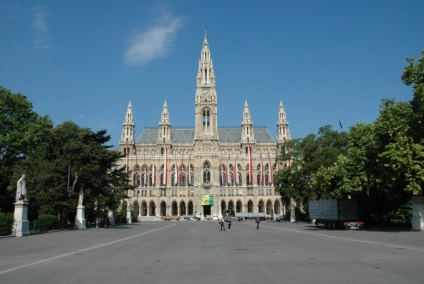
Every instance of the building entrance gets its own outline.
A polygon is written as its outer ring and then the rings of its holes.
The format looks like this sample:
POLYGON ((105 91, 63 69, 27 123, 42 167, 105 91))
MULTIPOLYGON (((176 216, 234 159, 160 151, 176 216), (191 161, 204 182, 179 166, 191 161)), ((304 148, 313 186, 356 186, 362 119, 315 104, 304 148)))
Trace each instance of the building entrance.
POLYGON ((203 205, 203 216, 211 215, 211 205, 203 205))

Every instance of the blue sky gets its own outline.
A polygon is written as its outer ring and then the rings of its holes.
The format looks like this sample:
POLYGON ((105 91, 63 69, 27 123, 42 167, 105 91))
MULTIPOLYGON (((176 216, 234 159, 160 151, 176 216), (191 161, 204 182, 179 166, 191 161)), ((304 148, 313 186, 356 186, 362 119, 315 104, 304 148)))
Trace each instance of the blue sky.
POLYGON ((407 56, 418 58, 424 47, 424 0, 293 1, 257 1, 235 0, 209 1, 193 0, 155 1, 151 0, 137 1, 78 0, 70 1, 14 1, 0 0, 0 85, 12 91, 26 95, 37 113, 50 116, 56 125, 69 120, 95 131, 105 128, 112 137, 110 144, 117 147, 128 102, 132 100, 137 138, 145 128, 158 126, 164 100, 168 104, 172 127, 194 127, 194 102, 196 77, 204 33, 206 28, 217 82, 219 126, 241 126, 244 101, 247 99, 255 126, 266 126, 275 138, 279 100, 283 101, 293 138, 300 138, 317 131, 320 126, 332 125, 334 129, 344 131, 357 122, 373 122, 378 117, 380 101, 386 97, 408 102, 412 97, 412 90, 401 82, 400 77, 405 66, 407 56), (343 126, 340 130, 339 119, 343 126))

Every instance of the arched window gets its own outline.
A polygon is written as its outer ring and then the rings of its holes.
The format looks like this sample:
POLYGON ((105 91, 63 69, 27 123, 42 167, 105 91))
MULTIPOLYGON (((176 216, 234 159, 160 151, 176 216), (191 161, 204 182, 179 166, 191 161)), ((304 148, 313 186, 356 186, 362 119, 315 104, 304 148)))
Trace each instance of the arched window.
POLYGON ((133 180, 134 185, 140 186, 140 175, 137 173, 135 173, 134 176, 134 182, 133 180))
POLYGON ((189 185, 194 185, 194 173, 193 169, 194 167, 190 164, 189 163, 188 170, 189 171, 187 171, 189 175, 189 177, 187 177, 189 185))
POLYGON ((162 186, 166 184, 164 183, 168 182, 164 180, 165 174, 166 174, 164 170, 164 165, 161 165, 160 172, 160 185, 162 186))
POLYGON ((208 184, 210 183, 210 165, 208 161, 206 161, 205 163, 204 161, 203 168, 203 183, 208 184))
POLYGON ((210 123, 210 110, 205 109, 204 111, 203 109, 202 117, 202 121, 204 130, 208 130, 210 123))
POLYGON ((230 185, 234 185, 235 182, 234 177, 234 167, 231 163, 229 166, 229 180, 230 185))
POLYGON ((237 173, 238 179, 238 185, 242 185, 242 179, 243 181, 242 176, 242 168, 240 164, 237 164, 238 174, 237 173))
MULTIPOLYGON (((246 168, 246 181, 247 185, 252 184, 252 183, 249 170, 249 165, 247 165, 246 168)), ((252 178, 253 180, 253 177, 252 178)))
POLYGON ((140 171, 140 167, 137 163, 134 167, 134 171, 136 172, 140 171))
POLYGON ((220 169, 219 176, 220 186, 224 186, 227 185, 227 169, 225 165, 221 163, 220 165, 220 169))

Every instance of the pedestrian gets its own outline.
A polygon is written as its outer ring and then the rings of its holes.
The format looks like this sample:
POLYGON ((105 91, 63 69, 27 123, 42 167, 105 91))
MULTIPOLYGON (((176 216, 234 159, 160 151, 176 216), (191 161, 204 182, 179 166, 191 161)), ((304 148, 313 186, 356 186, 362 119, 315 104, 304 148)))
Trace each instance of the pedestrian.
POLYGON ((256 218, 257 229, 259 229, 260 219, 258 215, 256 218))
POLYGON ((231 225, 232 219, 230 215, 227 220, 228 225, 228 229, 230 232, 231 228, 231 225))
POLYGON ((222 217, 219 221, 221 231, 225 231, 225 223, 223 218, 222 217))

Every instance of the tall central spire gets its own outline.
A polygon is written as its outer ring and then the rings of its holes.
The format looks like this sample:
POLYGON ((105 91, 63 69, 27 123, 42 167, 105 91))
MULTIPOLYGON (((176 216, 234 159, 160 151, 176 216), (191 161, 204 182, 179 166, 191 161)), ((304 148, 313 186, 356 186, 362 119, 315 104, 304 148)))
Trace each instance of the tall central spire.
POLYGON ((203 43, 203 46, 199 63, 199 68, 197 78, 197 84, 199 85, 208 86, 215 85, 215 76, 213 68, 213 63, 212 61, 207 38, 207 34, 205 30, 205 35, 203 43))
POLYGON ((215 81, 215 77, 211 55, 206 31, 205 30, 205 35, 200 56, 198 73, 196 79, 196 86, 195 107, 196 111, 195 140, 200 139, 218 139, 217 112, 217 95, 215 81))

